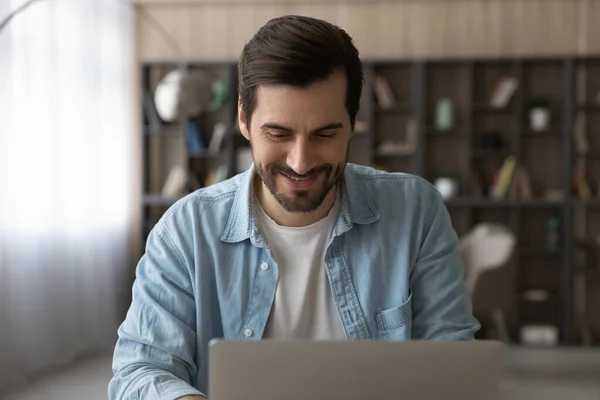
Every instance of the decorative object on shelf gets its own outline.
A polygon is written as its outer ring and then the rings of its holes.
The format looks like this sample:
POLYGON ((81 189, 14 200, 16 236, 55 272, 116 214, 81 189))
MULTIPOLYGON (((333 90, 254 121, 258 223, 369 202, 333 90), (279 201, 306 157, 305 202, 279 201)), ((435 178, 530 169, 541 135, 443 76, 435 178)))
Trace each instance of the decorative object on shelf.
POLYGON ((553 251, 558 251, 560 244, 560 221, 558 217, 553 216, 548 219, 546 223, 547 227, 547 246, 548 250, 553 251))
POLYGON ((212 82, 212 90, 213 94, 212 97, 212 101, 210 109, 213 110, 217 110, 221 108, 225 103, 227 99, 227 86, 228 86, 226 81, 222 79, 214 79, 212 82))
POLYGON ((154 134, 160 132, 162 127, 162 123, 158 114, 151 94, 149 90, 144 90, 143 101, 144 123, 148 125, 150 129, 150 132, 154 134))
POLYGON ((582 113, 578 113, 575 117, 574 125, 573 130, 573 138, 577 154, 582 155, 586 154, 590 151, 590 147, 589 142, 587 138, 586 131, 586 116, 582 113))
POLYGON ((503 108, 507 106, 514 95, 518 87, 518 79, 511 77, 503 77, 497 84, 490 100, 490 105, 495 108, 503 108))
POLYGON ((454 125, 454 106, 452 100, 448 98, 443 98, 437 101, 435 116, 435 126, 436 130, 444 132, 452 129, 454 125))
POLYGON ((459 191, 459 185, 458 181, 454 178, 450 177, 439 177, 434 181, 434 185, 444 200, 452 199, 458 195, 459 191))
POLYGON ((551 120, 550 101, 549 99, 541 97, 535 99, 530 103, 529 116, 530 124, 530 128, 535 132, 542 132, 548 129, 551 120))
POLYGON ((533 346, 556 346, 558 342, 558 329, 553 325, 541 325, 525 325, 521 327, 520 338, 521 344, 533 346))
POLYGON ((387 79, 380 75, 376 75, 374 83, 374 89, 377 100, 380 107, 384 108, 388 108, 392 106, 396 103, 395 97, 387 79))
POLYGON ((222 94, 215 95, 215 89, 220 92, 221 84, 214 85, 215 79, 208 71, 200 69, 188 71, 179 69, 169 71, 157 85, 154 95, 154 102, 158 113, 162 120, 166 122, 176 122, 183 118, 192 118, 197 116, 203 112, 212 110, 216 104, 215 99, 222 94))

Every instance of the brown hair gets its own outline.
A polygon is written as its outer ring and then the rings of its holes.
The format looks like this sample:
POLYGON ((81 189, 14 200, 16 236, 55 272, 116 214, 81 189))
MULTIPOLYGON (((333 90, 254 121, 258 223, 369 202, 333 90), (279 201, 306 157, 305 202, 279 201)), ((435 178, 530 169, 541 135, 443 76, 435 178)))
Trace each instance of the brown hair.
POLYGON ((265 24, 243 48, 238 66, 238 89, 242 110, 250 127, 251 117, 256 105, 255 91, 260 84, 285 84, 300 87, 305 87, 316 81, 325 79, 337 70, 344 70, 347 79, 346 106, 353 130, 359 106, 363 82, 363 73, 358 51, 354 45, 351 37, 342 29, 323 20, 302 16, 291 16, 276 17, 265 24))

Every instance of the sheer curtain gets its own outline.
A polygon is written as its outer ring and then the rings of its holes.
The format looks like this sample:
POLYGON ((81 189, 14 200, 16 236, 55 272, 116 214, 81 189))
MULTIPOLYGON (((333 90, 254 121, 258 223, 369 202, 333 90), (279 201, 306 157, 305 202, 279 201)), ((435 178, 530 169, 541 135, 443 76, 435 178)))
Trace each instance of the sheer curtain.
MULTIPOLYGON (((36 3, 14 18, 0 34, 0 392, 36 373, 66 363, 81 355, 113 348, 117 327, 124 315, 132 266, 129 262, 128 244, 136 182, 133 178, 133 129, 134 101, 132 80, 133 60, 131 10, 116 0, 51 0, 36 3)), ((24 3, 24 0, 0 0, 0 19, 24 3)))

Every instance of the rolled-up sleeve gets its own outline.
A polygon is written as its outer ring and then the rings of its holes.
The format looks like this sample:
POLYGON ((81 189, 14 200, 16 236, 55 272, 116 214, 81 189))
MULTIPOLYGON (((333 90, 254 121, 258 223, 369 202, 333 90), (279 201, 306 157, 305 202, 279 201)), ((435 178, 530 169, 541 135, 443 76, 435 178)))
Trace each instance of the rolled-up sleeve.
POLYGON ((189 268, 180 252, 174 244, 164 226, 157 226, 148 238, 146 251, 137 266, 132 301, 125 320, 118 330, 118 338, 113 359, 113 371, 114 375, 109 384, 109 400, 131 399, 175 399, 187 395, 203 395, 194 386, 197 370, 195 359, 197 342, 196 331, 195 303, 189 268))
POLYGON ((413 316, 412 336, 414 339, 467 340, 473 339, 480 326, 478 322, 473 316, 471 300, 464 281, 464 270, 458 247, 458 239, 447 210, 440 195, 432 189, 429 198, 429 210, 425 219, 423 235, 417 262, 413 267, 410 280, 413 302, 412 308, 413 316))

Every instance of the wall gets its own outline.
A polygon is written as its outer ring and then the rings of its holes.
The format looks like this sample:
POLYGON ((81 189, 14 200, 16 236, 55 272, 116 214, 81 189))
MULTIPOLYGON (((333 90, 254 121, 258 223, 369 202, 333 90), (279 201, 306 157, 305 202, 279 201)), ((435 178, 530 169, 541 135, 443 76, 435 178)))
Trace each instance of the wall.
MULTIPOLYGON (((236 60, 243 46, 257 29, 272 17, 287 14, 302 14, 323 18, 344 28, 353 36, 363 58, 426 58, 537 54, 600 53, 600 1, 594 0, 392 0, 385 1, 369 0, 340 1, 328 0, 220 0, 136 0, 139 4, 171 34, 186 58, 196 60, 236 60)), ((147 21, 138 18, 137 30, 138 58, 145 61, 175 59, 179 56, 170 49, 147 21)))

